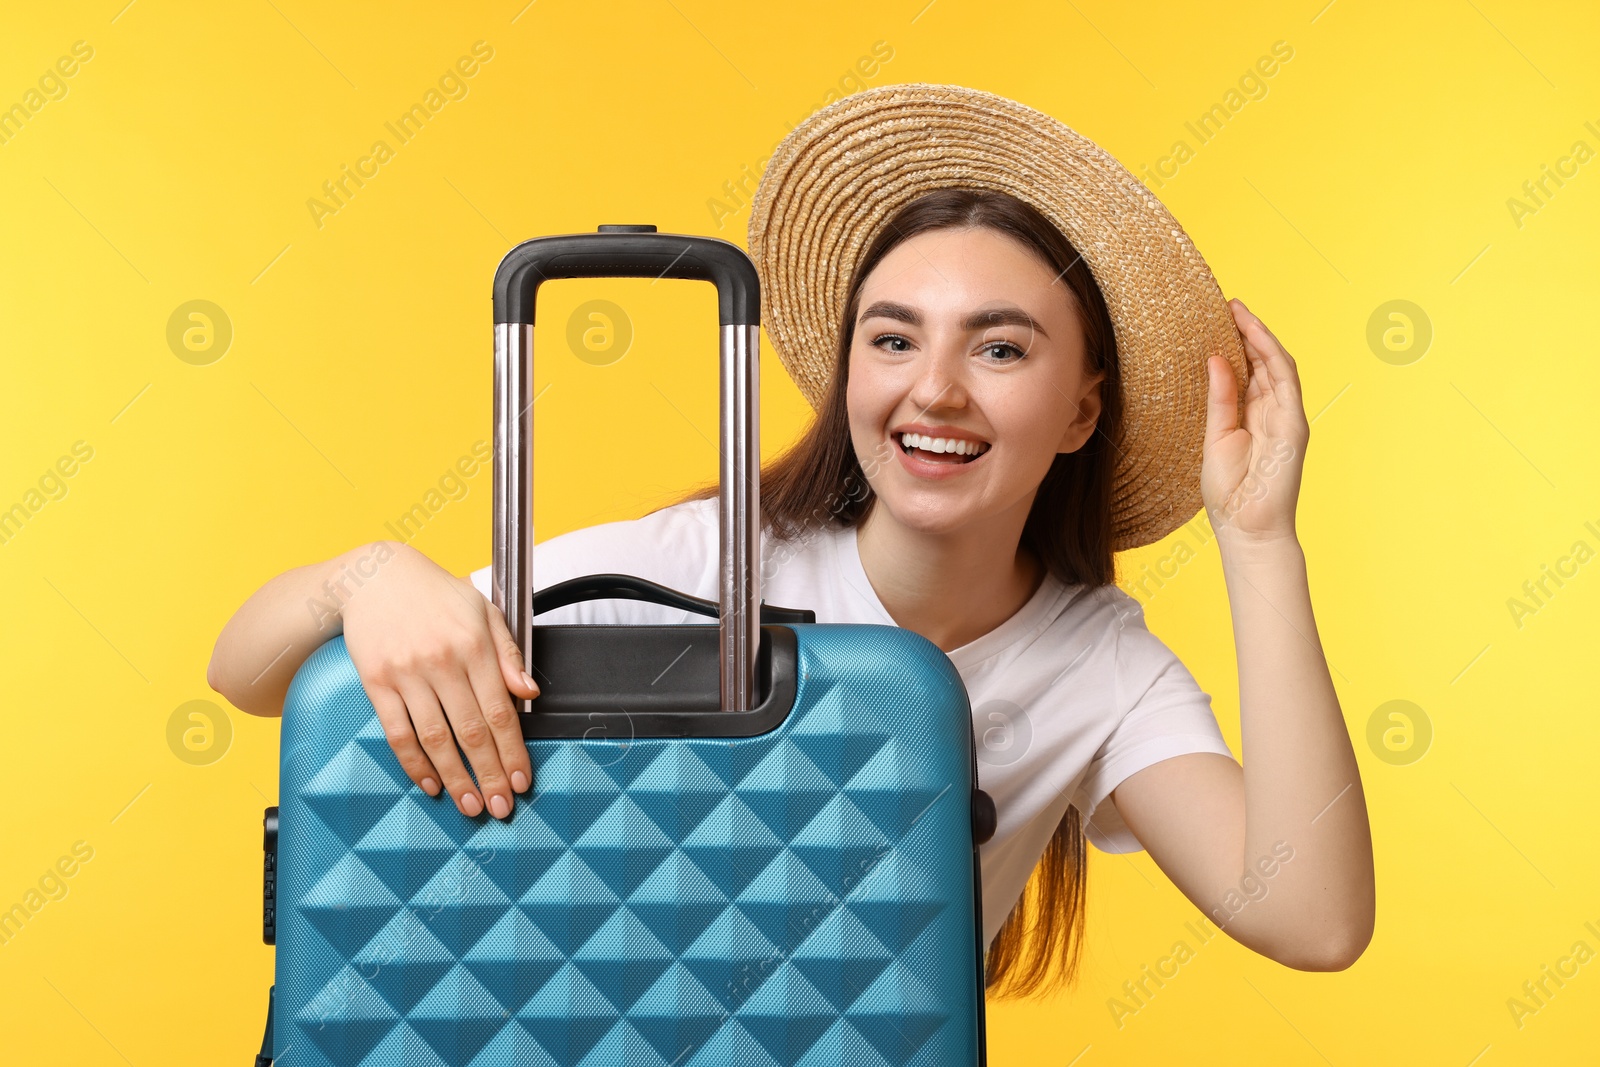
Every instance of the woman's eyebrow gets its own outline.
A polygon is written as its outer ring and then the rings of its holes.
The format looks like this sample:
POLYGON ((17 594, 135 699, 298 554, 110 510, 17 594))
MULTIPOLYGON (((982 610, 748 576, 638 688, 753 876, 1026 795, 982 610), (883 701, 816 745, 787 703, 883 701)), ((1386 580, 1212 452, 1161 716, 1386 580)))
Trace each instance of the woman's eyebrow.
MULTIPOLYGON (((1048 333, 1036 319, 1022 308, 1012 305, 981 310, 969 314, 961 320, 960 326, 963 330, 970 331, 989 326, 1010 325, 1024 327, 1048 339, 1048 333)), ((893 301, 876 301, 864 310, 860 318, 884 317, 916 326, 922 325, 922 315, 916 308, 893 301)))

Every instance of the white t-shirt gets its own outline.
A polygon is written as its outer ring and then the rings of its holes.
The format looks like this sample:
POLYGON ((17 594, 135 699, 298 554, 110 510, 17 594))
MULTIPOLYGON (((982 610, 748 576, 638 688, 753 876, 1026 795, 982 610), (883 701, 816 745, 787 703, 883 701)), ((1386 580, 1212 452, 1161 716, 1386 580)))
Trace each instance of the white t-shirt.
MULTIPOLYGON (((1036 593, 1018 612, 992 631, 947 654, 966 684, 979 742, 979 782, 998 807, 998 830, 981 849, 985 945, 990 943, 1013 908, 1070 802, 1082 813, 1088 839, 1105 852, 1136 852, 1142 847, 1119 816, 1108 793, 1134 771, 1189 751, 1232 755, 1222 737, 1207 695, 1172 651, 1146 628, 1139 602, 1114 586, 1068 586, 1048 575, 1036 593)), ((708 600, 718 598, 717 501, 713 498, 674 505, 642 517, 573 531, 536 545, 534 564, 535 590, 588 573, 629 573, 708 600)), ((787 544, 763 537, 761 598, 767 604, 815 610, 817 622, 896 625, 876 595, 861 564, 855 529, 829 527, 787 544)), ((538 615, 540 623, 637 624, 708 622, 703 616, 635 600, 582 602, 538 615)), ((476 587, 489 596, 491 570, 487 567, 470 575, 476 587)))

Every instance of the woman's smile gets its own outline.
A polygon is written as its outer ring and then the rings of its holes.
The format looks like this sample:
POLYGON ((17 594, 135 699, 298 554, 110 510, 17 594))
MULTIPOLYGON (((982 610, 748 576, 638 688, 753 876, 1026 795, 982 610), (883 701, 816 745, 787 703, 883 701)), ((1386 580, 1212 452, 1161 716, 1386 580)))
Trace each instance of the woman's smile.
POLYGON ((890 438, 902 466, 907 472, 918 478, 937 479, 953 477, 968 471, 991 451, 991 444, 964 431, 916 424, 891 431, 890 438))

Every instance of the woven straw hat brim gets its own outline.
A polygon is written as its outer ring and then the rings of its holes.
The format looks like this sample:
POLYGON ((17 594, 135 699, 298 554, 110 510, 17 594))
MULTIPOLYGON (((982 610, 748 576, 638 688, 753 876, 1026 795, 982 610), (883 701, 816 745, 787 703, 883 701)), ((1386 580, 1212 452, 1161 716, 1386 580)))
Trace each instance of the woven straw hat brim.
POLYGON ((1245 352, 1227 303, 1209 268, 1179 223, 1141 181, 1097 145, 1057 120, 1004 97, 959 86, 911 83, 860 91, 814 113, 783 139, 764 172, 752 202, 748 247, 763 286, 766 330, 785 368, 814 409, 823 402, 832 372, 836 337, 852 273, 872 238, 896 210, 925 192, 952 186, 1003 191, 1039 209, 1081 253, 1104 295, 1115 332, 1122 378, 1124 427, 1113 487, 1113 549, 1118 551, 1158 541, 1188 521, 1202 508, 1199 479, 1207 404, 1209 355, 1222 354, 1232 363, 1241 401, 1249 374, 1245 352))

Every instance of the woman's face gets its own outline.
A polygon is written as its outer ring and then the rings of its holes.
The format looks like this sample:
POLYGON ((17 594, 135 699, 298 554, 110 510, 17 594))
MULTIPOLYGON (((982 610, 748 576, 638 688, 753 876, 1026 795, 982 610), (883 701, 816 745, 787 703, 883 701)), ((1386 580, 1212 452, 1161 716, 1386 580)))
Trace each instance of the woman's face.
POLYGON ((849 359, 847 403, 853 445, 876 496, 900 524, 926 533, 945 533, 1016 508, 1024 518, 1039 485, 1058 453, 1075 451, 1087 441, 1101 408, 1096 384, 1105 376, 1085 377, 1083 336, 1069 289, 1033 251, 1008 235, 982 227, 926 231, 893 248, 863 281, 849 359))

